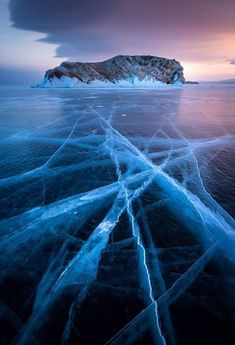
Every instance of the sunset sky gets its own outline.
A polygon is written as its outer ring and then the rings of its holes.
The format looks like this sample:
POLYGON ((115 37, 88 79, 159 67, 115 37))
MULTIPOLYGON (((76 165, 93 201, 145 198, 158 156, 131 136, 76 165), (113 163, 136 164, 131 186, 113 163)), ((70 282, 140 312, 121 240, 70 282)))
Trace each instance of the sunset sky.
POLYGON ((162 56, 179 60, 184 65, 186 80, 217 80, 235 78, 235 0, 115 0, 0 0, 0 43, 1 47, 0 62, 0 84, 15 84, 37 82, 43 77, 44 71, 59 64, 64 60, 75 61, 99 61, 120 54, 138 54, 162 56))

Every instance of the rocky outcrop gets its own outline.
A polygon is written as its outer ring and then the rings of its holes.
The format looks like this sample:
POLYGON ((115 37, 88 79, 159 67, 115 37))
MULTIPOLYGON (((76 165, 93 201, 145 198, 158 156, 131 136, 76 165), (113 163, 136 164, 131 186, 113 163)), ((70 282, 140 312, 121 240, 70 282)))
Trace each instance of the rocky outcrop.
POLYGON ((197 85, 200 83, 196 81, 185 81, 184 84, 193 85, 197 85))
POLYGON ((166 84, 181 84, 185 81, 183 73, 183 68, 177 60, 173 59, 168 59, 160 57, 150 56, 128 56, 120 55, 102 62, 92 63, 70 62, 64 62, 59 66, 53 69, 47 71, 43 80, 38 86, 43 88, 58 87, 113 87, 117 86, 124 87, 154 87, 166 84))

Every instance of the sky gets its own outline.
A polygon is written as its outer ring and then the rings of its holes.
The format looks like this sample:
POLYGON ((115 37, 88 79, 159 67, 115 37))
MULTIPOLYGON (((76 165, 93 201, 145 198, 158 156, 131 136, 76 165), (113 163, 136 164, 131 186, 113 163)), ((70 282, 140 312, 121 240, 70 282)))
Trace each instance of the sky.
POLYGON ((39 82, 47 69, 55 67, 63 61, 100 61, 119 54, 128 55, 151 55, 174 58, 182 63, 187 80, 211 81, 235 78, 235 0, 87 0, 0 0, 0 84, 25 84, 39 82))

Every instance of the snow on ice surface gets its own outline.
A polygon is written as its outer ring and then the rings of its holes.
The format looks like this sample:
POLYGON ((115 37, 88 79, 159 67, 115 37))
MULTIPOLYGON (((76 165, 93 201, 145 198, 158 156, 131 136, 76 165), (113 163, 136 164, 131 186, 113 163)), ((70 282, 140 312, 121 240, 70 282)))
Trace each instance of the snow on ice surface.
POLYGON ((0 173, 1 203, 0 241, 1 281, 0 290, 1 344, 114 344, 234 344, 234 262, 234 217, 235 213, 234 166, 235 140, 235 88, 208 87, 202 86, 184 86, 180 89, 138 90, 0 90, 1 167, 0 173))

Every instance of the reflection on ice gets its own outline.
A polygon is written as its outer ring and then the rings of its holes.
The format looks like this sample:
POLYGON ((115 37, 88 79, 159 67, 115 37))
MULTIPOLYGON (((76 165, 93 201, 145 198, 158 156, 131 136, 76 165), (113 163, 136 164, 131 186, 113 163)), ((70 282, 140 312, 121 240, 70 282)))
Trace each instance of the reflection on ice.
MULTIPOLYGON (((4 328, 4 344, 150 344, 230 344, 233 335, 232 326, 233 317, 225 312, 228 305, 235 306, 231 292, 234 287, 233 277, 235 261, 234 250, 234 203, 229 201, 233 194, 231 165, 235 139, 235 130, 226 119, 220 124, 216 113, 216 124, 208 113, 209 121, 197 119, 197 130, 192 113, 190 124, 185 106, 195 106, 195 98, 188 89, 168 91, 98 91, 94 97, 91 91, 82 90, 64 94, 61 90, 52 95, 47 91, 41 94, 48 100, 49 114, 60 105, 59 117, 39 119, 36 127, 19 125, 19 118, 10 111, 9 135, 1 141, 2 163, 0 186, 3 205, 0 235, 1 267, 1 298, 0 311, 4 328), (208 337, 211 341, 202 341, 201 321, 208 317, 208 337), (226 174, 225 191, 220 184, 221 174, 226 174), (213 326, 226 319, 225 323, 218 330, 213 326), (194 323, 199 325, 195 331, 194 323)), ((31 90, 31 100, 35 107, 38 101, 36 90, 31 90)), ((198 103, 203 101, 204 94, 196 97, 198 103)), ((218 100, 210 96, 211 103, 218 100)), ((230 98, 230 107, 235 105, 230 98)))

